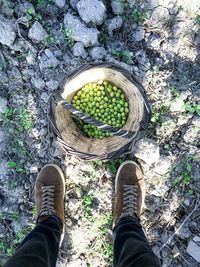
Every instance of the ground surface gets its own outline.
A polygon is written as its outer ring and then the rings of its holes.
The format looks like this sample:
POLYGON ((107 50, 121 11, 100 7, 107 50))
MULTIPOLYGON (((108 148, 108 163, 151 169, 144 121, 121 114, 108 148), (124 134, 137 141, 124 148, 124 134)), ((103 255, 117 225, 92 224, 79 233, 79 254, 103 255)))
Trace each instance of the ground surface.
POLYGON ((78 267, 83 266, 111 266, 112 254, 111 221, 114 177, 118 165, 127 158, 135 159, 140 163, 144 171, 147 185, 146 203, 142 217, 152 247, 164 266, 200 266, 194 258, 194 253, 200 254, 198 243, 191 241, 194 236, 200 236, 199 222, 200 218, 199 200, 200 178, 200 56, 200 2, 195 0, 175 1, 150 0, 146 1, 114 0, 111 8, 110 1, 104 1, 104 7, 100 1, 84 1, 46 0, 18 1, 0 0, 0 7, 0 191, 0 262, 3 263, 13 252, 15 248, 35 223, 35 211, 33 189, 37 173, 45 163, 54 162, 60 164, 66 176, 66 236, 59 255, 58 266, 78 267), (47 114, 49 97, 65 74, 84 63, 94 61, 112 61, 135 73, 145 86, 153 111, 152 119, 147 137, 138 144, 132 154, 116 161, 104 162, 84 162, 63 153, 48 128, 47 114), (194 246, 192 252, 193 257, 186 252, 189 244, 194 246), (84 11, 84 5, 89 8, 84 11))

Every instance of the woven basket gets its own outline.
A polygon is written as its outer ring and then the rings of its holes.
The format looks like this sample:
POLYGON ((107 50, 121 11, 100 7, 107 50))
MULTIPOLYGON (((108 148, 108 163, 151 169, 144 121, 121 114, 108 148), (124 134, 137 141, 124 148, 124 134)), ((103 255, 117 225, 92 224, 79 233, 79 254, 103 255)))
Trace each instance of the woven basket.
MULTIPOLYGON (((49 119, 50 125, 57 137, 58 142, 60 143, 67 153, 75 155, 80 158, 86 160, 103 160, 116 158, 125 153, 130 153, 135 142, 137 140, 143 137, 147 129, 151 113, 149 104, 143 87, 134 76, 124 69, 112 63, 95 63, 93 64, 88 64, 71 73, 65 77, 58 87, 56 93, 51 96, 50 100, 49 119), (127 121, 122 130, 117 129, 107 126, 106 131, 112 132, 114 136, 105 138, 100 140, 98 139, 86 137, 77 127, 72 118, 71 113, 75 113, 78 111, 69 104, 75 93, 85 85, 85 84, 98 81, 99 80, 107 80, 114 84, 123 90, 129 103, 129 112, 127 121)), ((79 118, 86 118, 85 121, 98 126, 98 122, 84 114, 81 111, 79 118)))

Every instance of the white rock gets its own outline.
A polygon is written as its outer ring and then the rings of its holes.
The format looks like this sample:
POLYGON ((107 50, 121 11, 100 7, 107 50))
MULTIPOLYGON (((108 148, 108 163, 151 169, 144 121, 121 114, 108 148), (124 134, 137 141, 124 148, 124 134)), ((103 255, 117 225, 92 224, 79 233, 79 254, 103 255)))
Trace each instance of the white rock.
POLYGON ((184 105, 184 101, 180 98, 175 99, 171 104, 170 107, 170 111, 173 112, 184 112, 185 110, 184 105))
POLYGON ((114 15, 122 15, 124 10, 124 3, 122 1, 118 0, 112 0, 111 3, 112 11, 114 15))
POLYGON ((45 83, 41 78, 37 77, 32 77, 31 80, 31 82, 36 89, 41 90, 45 87, 45 83))
POLYGON ((15 25, 11 20, 7 19, 1 15, 0 16, 0 42, 1 44, 9 46, 12 45, 15 40, 16 36, 15 28, 14 25, 15 25))
POLYGON ((48 103, 49 97, 47 93, 45 92, 44 91, 41 95, 41 99, 46 103, 48 103))
POLYGON ((58 81, 52 79, 46 82, 46 84, 47 88, 53 91, 54 90, 56 89, 58 85, 58 81))
POLYGON ((29 30, 28 35, 29 38, 36 42, 40 42, 45 40, 48 36, 47 32, 45 30, 42 26, 38 21, 35 21, 32 26, 29 30))
POLYGON ((134 32, 133 32, 132 36, 134 41, 137 42, 142 41, 144 39, 145 35, 145 31, 143 27, 142 26, 138 26, 134 32))
POLYGON ((64 22, 66 30, 70 32, 68 33, 72 35, 69 37, 78 42, 82 42, 86 47, 89 46, 93 46, 98 44, 98 39, 99 31, 93 28, 89 28, 84 25, 80 20, 79 17, 75 16, 74 16, 68 12, 65 16, 64 18, 64 22))
POLYGON ((79 42, 77 42, 73 47, 72 49, 73 51, 74 56, 83 58, 84 60, 87 56, 87 52, 85 51, 83 43, 79 42))
POLYGON ((60 8, 63 8, 65 6, 66 2, 66 0, 55 0, 55 4, 60 8))
POLYGON ((38 166, 36 165, 32 165, 29 170, 31 172, 29 173, 35 174, 33 173, 38 173, 38 166))
POLYGON ((70 4, 74 10, 77 10, 77 7, 76 6, 79 0, 70 0, 70 4))
POLYGON ((135 145, 133 149, 133 153, 137 158, 141 159, 149 165, 153 164, 154 163, 159 161, 160 155, 159 146, 155 141, 148 138, 143 138, 143 139, 138 141, 135 145))
POLYGON ((191 240, 189 242, 187 248, 187 253, 192 257, 198 262, 200 262, 200 237, 196 236, 191 240))
POLYGON ((162 175, 166 174, 169 170, 171 166, 171 162, 170 157, 168 157, 161 155, 159 160, 156 164, 154 169, 154 173, 156 173, 160 175, 162 175))
POLYGON ((2 97, 0 97, 0 113, 2 113, 6 111, 8 102, 7 99, 6 99, 2 97))
POLYGON ((121 28, 123 22, 121 16, 115 16, 114 18, 108 19, 106 20, 106 24, 105 22, 108 31, 111 36, 113 35, 113 31, 118 29, 121 28))
POLYGON ((0 180, 5 181, 8 173, 7 161, 6 160, 2 160, 1 158, 0 163, 0 180))
POLYGON ((79 14, 83 21, 86 23, 92 22, 95 25, 101 25, 103 22, 106 16, 106 9, 102 1, 96 0, 80 0, 77 4, 76 6, 79 14))
POLYGON ((106 51, 103 47, 95 47, 90 50, 90 56, 93 57, 91 58, 95 60, 99 60, 104 58, 107 52, 106 51))

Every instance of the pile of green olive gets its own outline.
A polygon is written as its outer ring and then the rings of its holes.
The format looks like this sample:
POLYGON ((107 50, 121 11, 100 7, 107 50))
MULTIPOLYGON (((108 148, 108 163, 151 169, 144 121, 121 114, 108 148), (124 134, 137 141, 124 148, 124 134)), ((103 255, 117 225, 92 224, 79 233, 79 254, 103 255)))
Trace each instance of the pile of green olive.
MULTIPOLYGON (((121 128, 125 125, 129 111, 129 105, 125 96, 122 90, 113 84, 107 81, 100 81, 96 82, 87 84, 78 91, 73 97, 71 102, 75 108, 89 115, 99 121, 116 128, 121 128)), ((77 125, 88 137, 92 137, 101 139, 105 137, 112 136, 110 133, 103 131, 92 125, 79 120, 76 120, 77 125)))

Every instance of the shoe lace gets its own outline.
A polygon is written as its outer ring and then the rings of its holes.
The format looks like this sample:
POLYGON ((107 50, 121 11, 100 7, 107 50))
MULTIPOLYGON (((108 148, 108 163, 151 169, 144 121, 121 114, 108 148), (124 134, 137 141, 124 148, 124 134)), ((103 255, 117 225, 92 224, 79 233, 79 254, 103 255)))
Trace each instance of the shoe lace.
POLYGON ((137 194, 138 186, 136 185, 123 185, 123 205, 122 216, 133 216, 135 212, 136 214, 137 212, 137 194))
POLYGON ((49 186, 43 186, 42 189, 42 202, 40 216, 47 215, 51 215, 55 213, 54 206, 54 195, 55 185, 51 185, 49 186))

